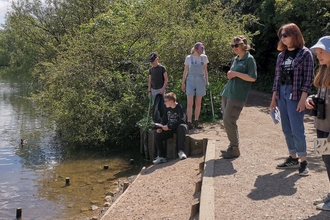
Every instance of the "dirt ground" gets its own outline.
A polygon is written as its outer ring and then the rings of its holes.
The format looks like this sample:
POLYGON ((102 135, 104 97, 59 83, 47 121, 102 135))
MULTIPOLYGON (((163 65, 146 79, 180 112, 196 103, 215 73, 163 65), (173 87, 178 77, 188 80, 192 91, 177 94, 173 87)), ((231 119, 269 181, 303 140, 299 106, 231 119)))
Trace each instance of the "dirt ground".
MULTIPOLYGON (((206 138, 216 140, 216 152, 214 168, 215 219, 223 220, 262 219, 279 219, 292 220, 297 219, 320 220, 330 219, 330 212, 323 212, 315 209, 311 202, 316 198, 325 194, 329 189, 329 183, 321 157, 313 155, 313 139, 316 135, 313 126, 313 118, 306 114, 305 119, 305 129, 309 156, 308 160, 311 175, 307 177, 298 176, 298 170, 282 170, 276 169, 276 165, 282 162, 288 155, 283 133, 280 124, 275 125, 270 117, 268 107, 272 96, 252 90, 238 122, 239 129, 241 154, 239 158, 227 160, 220 157, 220 150, 225 150, 229 144, 220 120, 213 124, 205 124, 203 130, 191 130, 190 135, 194 138, 206 138)), ((202 179, 202 175, 199 171, 199 164, 205 158, 201 156, 186 159, 181 161, 177 159, 166 163, 145 168, 120 198, 110 208, 101 220, 116 219, 165 219, 177 220, 198 219, 198 215, 191 216, 191 207, 199 201, 200 194, 195 192, 196 183, 202 179)))

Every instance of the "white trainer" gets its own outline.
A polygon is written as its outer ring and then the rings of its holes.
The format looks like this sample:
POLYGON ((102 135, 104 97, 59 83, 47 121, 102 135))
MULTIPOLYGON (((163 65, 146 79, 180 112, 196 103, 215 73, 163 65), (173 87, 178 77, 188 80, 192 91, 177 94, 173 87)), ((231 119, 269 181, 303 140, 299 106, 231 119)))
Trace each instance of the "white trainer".
POLYGON ((186 155, 181 149, 178 154, 178 155, 180 159, 180 160, 188 158, 187 157, 186 155))
POLYGON ((328 203, 326 202, 330 201, 330 193, 328 193, 322 197, 317 199, 313 201, 313 204, 316 205, 323 203, 328 203))
POLYGON ((327 202, 318 204, 317 206, 316 204, 316 209, 326 211, 330 211, 330 201, 328 200, 327 202))
POLYGON ((154 164, 158 164, 167 162, 167 158, 159 157, 159 156, 154 160, 153 161, 154 164))

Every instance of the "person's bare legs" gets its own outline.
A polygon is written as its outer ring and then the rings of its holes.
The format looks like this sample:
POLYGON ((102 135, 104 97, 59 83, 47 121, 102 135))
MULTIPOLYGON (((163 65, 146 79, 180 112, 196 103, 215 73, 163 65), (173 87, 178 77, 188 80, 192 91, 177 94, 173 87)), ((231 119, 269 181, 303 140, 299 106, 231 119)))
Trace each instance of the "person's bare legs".
POLYGON ((290 154, 290 155, 293 159, 297 159, 298 158, 296 154, 290 154))
POLYGON ((193 101, 194 96, 189 96, 191 95, 187 96, 187 118, 188 122, 191 122, 192 120, 192 110, 194 99, 193 101))
MULTIPOLYGON (((305 156, 301 156, 300 159, 301 162, 306 161, 307 157, 305 156)), ((296 154, 290 154, 290 155, 293 159, 297 159, 298 158, 296 154)))
POLYGON ((202 96, 196 96, 195 101, 195 109, 194 114, 195 120, 198 120, 200 115, 201 110, 202 96))

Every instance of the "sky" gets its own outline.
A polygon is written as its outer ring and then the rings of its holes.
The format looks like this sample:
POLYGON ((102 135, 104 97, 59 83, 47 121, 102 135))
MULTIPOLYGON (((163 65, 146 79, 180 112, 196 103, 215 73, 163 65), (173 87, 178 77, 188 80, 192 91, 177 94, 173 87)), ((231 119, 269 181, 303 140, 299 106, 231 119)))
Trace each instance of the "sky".
POLYGON ((8 9, 10 8, 12 0, 0 0, 0 24, 3 24, 5 20, 5 15, 8 9))

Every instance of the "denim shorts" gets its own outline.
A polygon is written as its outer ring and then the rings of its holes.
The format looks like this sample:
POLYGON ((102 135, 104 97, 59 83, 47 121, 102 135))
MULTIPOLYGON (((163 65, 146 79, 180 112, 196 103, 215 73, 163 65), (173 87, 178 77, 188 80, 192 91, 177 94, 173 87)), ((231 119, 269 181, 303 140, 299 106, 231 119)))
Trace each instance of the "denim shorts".
POLYGON ((195 95, 200 97, 206 95, 206 84, 204 75, 198 76, 194 76, 188 75, 186 85, 186 95, 189 96, 193 96, 195 95))

